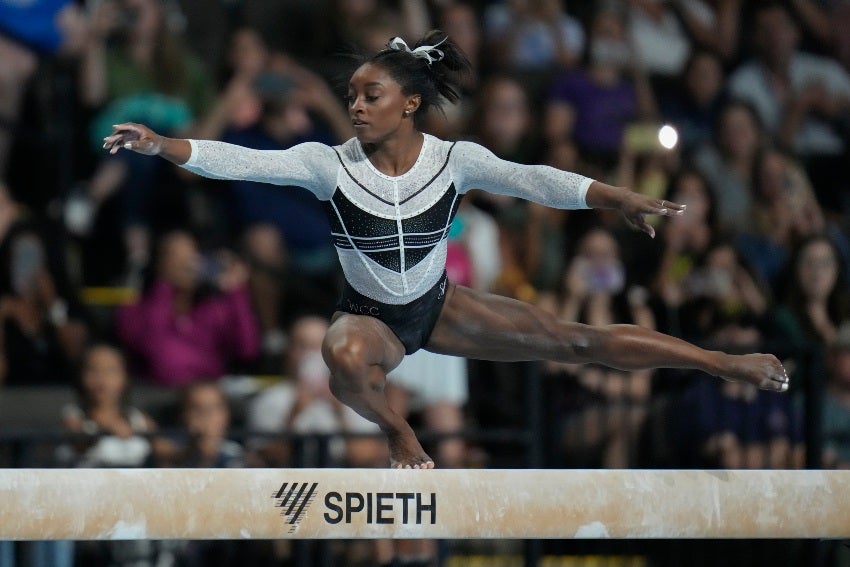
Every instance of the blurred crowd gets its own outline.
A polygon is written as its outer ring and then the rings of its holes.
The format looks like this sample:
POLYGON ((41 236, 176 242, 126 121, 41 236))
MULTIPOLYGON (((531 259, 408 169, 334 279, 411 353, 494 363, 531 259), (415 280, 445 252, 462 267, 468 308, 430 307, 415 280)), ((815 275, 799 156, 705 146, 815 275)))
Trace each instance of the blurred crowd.
MULTIPOLYGON (((324 449, 326 465, 384 467, 387 451, 371 425, 332 398, 319 347, 340 290, 341 277, 323 208, 301 188, 201 179, 162 160, 99 149, 112 124, 135 120, 165 135, 220 140, 260 149, 284 149, 309 140, 335 145, 354 136, 343 99, 353 53, 377 51, 397 34, 412 43, 431 28, 443 29, 473 62, 459 104, 427 117, 424 130, 444 139, 477 141, 504 159, 565 169, 687 206, 687 215, 655 221, 655 239, 634 231, 609 211, 563 211, 474 190, 464 201, 450 233, 448 271, 453 281, 536 304, 568 320, 598 325, 634 323, 728 352, 773 351, 793 373, 791 394, 779 395, 681 370, 623 372, 593 365, 545 364, 546 467, 804 467, 805 385, 816 382, 824 467, 850 467, 850 152, 850 6, 848 0, 489 0, 84 0, 0 1, 0 389, 73 385, 79 398, 55 417, 72 437, 55 455, 63 466, 292 466, 294 445, 279 432, 353 433, 324 449), (156 415, 127 403, 130 385, 170 391, 173 410, 156 415), (227 437, 234 427, 254 434, 235 441, 227 437)), ((524 375, 515 365, 485 365, 418 352, 392 374, 387 392, 395 408, 438 434, 523 423, 524 375)), ((523 466, 511 452, 443 436, 433 451, 438 466, 523 466)), ((176 554, 201 566, 236 551, 202 546, 89 549, 123 565, 138 556, 176 554)))

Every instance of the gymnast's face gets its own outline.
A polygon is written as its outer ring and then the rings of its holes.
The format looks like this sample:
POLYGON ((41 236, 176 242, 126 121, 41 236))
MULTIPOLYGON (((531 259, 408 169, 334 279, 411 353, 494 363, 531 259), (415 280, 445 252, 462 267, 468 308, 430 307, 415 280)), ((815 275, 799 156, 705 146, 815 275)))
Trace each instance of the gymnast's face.
POLYGON ((419 106, 420 95, 410 96, 403 94, 401 85, 393 79, 383 66, 371 63, 365 63, 353 74, 349 83, 347 98, 349 115, 354 126, 357 138, 363 143, 376 144, 391 138, 405 128, 413 128, 413 114, 419 106))

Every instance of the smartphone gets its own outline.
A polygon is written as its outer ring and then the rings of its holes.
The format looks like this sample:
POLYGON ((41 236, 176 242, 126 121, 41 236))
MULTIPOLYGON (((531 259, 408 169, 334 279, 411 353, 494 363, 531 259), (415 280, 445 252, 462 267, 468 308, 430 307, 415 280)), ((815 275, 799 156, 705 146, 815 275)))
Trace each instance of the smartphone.
POLYGON ((584 276, 585 284, 590 291, 599 293, 616 294, 623 290, 625 283, 625 274, 623 266, 618 263, 605 263, 603 264, 589 264, 584 271, 584 276))
POLYGON ((678 136, 672 126, 647 123, 635 123, 626 127, 624 134, 624 143, 626 148, 633 153, 638 154, 652 153, 661 150, 669 150, 674 148, 678 140, 678 136))
POLYGON ((202 257, 200 268, 200 276, 202 280, 209 283, 216 284, 220 276, 224 270, 224 265, 220 258, 219 258, 214 255, 206 255, 202 257))
POLYGON ((256 90, 258 94, 268 96, 284 96, 289 94, 295 87, 295 81, 291 76, 280 73, 267 71, 260 74, 253 80, 253 86, 256 90))

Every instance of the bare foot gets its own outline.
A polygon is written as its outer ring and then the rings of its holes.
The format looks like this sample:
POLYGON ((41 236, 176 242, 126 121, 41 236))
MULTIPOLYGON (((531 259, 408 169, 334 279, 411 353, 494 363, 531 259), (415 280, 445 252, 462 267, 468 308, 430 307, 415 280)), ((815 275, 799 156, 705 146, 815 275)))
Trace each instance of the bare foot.
POLYGON ((435 466, 434 462, 425 452, 421 445, 416 438, 412 431, 404 433, 399 433, 388 435, 388 439, 390 455, 391 468, 404 469, 433 469, 435 466))
POLYGON ((781 363, 773 354, 748 354, 746 355, 728 355, 728 364, 719 376, 726 380, 736 382, 746 382, 765 390, 784 392, 789 388, 789 379, 786 370, 781 363))

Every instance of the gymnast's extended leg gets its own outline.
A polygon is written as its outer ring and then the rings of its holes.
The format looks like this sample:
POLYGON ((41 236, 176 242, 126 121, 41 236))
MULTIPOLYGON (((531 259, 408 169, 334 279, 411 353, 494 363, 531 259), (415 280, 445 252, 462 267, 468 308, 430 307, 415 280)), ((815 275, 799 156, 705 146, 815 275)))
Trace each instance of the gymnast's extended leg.
POLYGON ((433 352, 486 360, 511 361, 549 360, 573 363, 595 362, 623 370, 666 367, 696 369, 728 380, 749 382, 765 390, 784 391, 789 387, 787 373, 777 358, 769 354, 730 355, 722 352, 705 350, 682 340, 634 325, 614 325, 595 327, 562 320, 532 305, 509 298, 481 292, 460 286, 450 285, 440 317, 426 347, 433 352))

